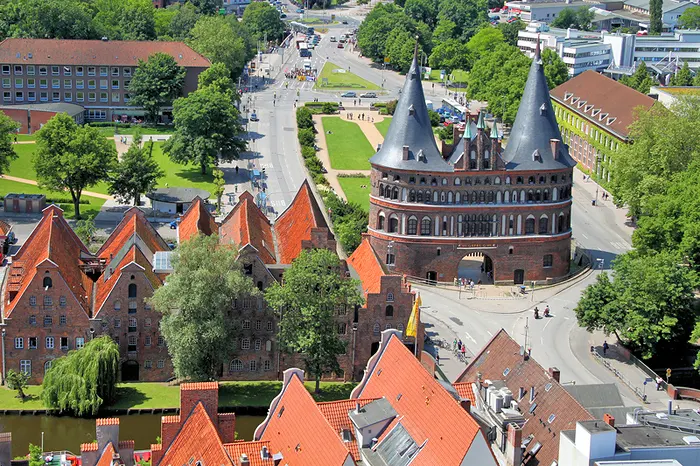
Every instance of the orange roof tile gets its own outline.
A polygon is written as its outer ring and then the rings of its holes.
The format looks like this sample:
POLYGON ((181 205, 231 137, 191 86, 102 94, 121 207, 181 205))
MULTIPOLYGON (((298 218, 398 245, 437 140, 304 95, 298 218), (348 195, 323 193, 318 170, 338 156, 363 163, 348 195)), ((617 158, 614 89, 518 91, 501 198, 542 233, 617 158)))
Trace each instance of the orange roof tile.
POLYGON ((214 218, 201 198, 197 195, 193 200, 189 208, 181 218, 179 223, 177 232, 178 236, 178 242, 182 242, 187 240, 197 233, 201 233, 205 235, 209 235, 218 234, 219 227, 216 223, 214 218))
POLYGON ((1 220, 0 221, 0 236, 6 236, 12 228, 12 226, 6 222, 1 220))
POLYGON ((240 460, 242 454, 248 455, 248 466, 265 466, 274 465, 274 461, 272 459, 272 454, 270 451, 270 446, 268 441, 238 441, 230 444, 224 444, 225 449, 232 460, 234 465, 239 466, 242 464, 240 460), (266 447, 268 452, 267 457, 263 460, 261 453, 263 447, 266 447))
POLYGON ((193 463, 199 461, 208 466, 220 466, 231 465, 232 463, 222 443, 216 428, 201 402, 198 402, 184 423, 173 441, 164 454, 160 464, 167 466, 180 466, 190 464, 190 460, 194 458, 193 463))
POLYGON ((5 308, 5 315, 9 317, 23 293, 37 274, 37 266, 48 260, 57 267, 57 271, 67 284, 76 299, 80 304, 89 318, 89 311, 90 295, 92 291, 92 281, 82 271, 80 267, 80 253, 91 254, 63 217, 63 211, 54 204, 44 209, 42 218, 14 258, 8 274, 8 291, 17 291, 15 298, 5 308))
POLYGON ((135 444, 135 440, 123 440, 118 442, 118 448, 121 449, 134 449, 135 444))
POLYGON ((111 466, 116 452, 113 444, 110 441, 105 447, 96 465, 97 466, 111 466))
POLYGON ((470 400, 471 404, 474 405, 476 398, 473 388, 473 384, 470 382, 465 382, 463 383, 454 383, 453 386, 461 398, 470 400))
POLYGON ((180 415, 168 415, 166 416, 162 416, 161 419, 161 423, 164 424, 176 423, 179 424, 180 422, 180 415))
POLYGON ((531 357, 527 359, 520 355, 520 345, 508 335, 502 328, 472 361, 457 379, 458 382, 477 382, 477 373, 481 373, 482 380, 502 380, 512 392, 526 420, 522 431, 523 439, 531 435, 535 438, 529 445, 539 442, 542 446, 536 455, 537 464, 548 465, 558 458, 560 438, 559 431, 575 429, 577 421, 590 420, 595 419, 581 404, 558 383, 548 375, 546 370, 531 357), (529 387, 535 387, 535 401, 537 407, 533 414, 529 413, 529 387), (527 395, 517 400, 519 387, 524 387, 527 391, 527 395), (555 417, 552 423, 546 421, 552 413, 555 417), (509 368, 505 376, 504 371, 509 368))
POLYGON ((98 446, 97 442, 92 442, 90 443, 82 443, 80 447, 81 452, 86 452, 97 451, 98 447, 98 446))
POLYGON ((356 271, 360 278, 365 296, 370 293, 379 293, 381 286, 381 277, 386 275, 384 270, 370 243, 368 238, 364 238, 359 246, 347 260, 348 264, 356 271))
POLYGON ((130 240, 137 241, 137 236, 141 243, 138 247, 145 247, 144 254, 151 260, 154 253, 158 251, 168 251, 170 250, 167 244, 147 219, 143 211, 136 207, 132 207, 125 214, 120 222, 104 243, 97 253, 98 256, 109 261, 113 258, 117 256, 119 252, 130 240))
MULTIPOLYGON (((311 239, 312 228, 328 228, 325 218, 307 180, 305 180, 289 206, 277 219, 274 226, 278 247, 278 262, 282 264, 290 264, 302 251, 302 241, 307 241, 311 239)), ((328 237, 332 238, 329 228, 328 237)))
POLYGON ((239 202, 223 221, 219 229, 221 241, 230 244, 234 244, 240 248, 250 244, 257 250, 262 261, 267 264, 275 264, 274 242, 271 225, 268 219, 255 203, 253 196, 246 190, 239 198, 239 202))
POLYGON ((424 445, 411 464, 412 466, 433 465, 455 465, 460 464, 477 436, 482 434, 476 421, 464 410, 456 399, 430 374, 426 371, 418 360, 404 345, 396 335, 391 335, 386 347, 380 355, 371 373, 366 376, 366 381, 357 396, 364 398, 386 398, 400 417, 400 422, 417 444, 424 445))
POLYGON ((350 432, 352 436, 352 440, 346 443, 349 448, 353 458, 356 462, 361 460, 357 443, 354 433, 355 430, 348 413, 355 408, 358 402, 362 408, 375 399, 350 399, 337 401, 317 403, 317 406, 335 431, 342 440, 342 433, 345 429, 350 432))
POLYGON ((269 421, 262 434, 260 440, 269 441, 272 454, 280 452, 283 456, 283 463, 289 466, 331 466, 344 464, 350 454, 349 450, 336 433, 334 429, 321 412, 298 376, 293 375, 285 388, 275 408, 274 412, 270 414, 269 421))
MULTIPOLYGON (((218 382, 197 382, 193 383, 185 383, 181 384, 180 389, 181 391, 196 390, 217 390, 218 392, 219 387, 218 382)), ((187 413, 182 413, 185 414, 187 413)))
POLYGON ((119 422, 119 418, 100 418, 96 419, 96 426, 115 425, 119 425, 120 421, 119 422))

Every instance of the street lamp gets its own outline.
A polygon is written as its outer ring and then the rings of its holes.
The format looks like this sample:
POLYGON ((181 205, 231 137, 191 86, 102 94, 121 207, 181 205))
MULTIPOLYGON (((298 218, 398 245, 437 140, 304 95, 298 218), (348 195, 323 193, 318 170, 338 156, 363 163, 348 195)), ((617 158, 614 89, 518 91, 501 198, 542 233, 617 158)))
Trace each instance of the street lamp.
POLYGON ((2 376, 1 385, 5 384, 6 371, 5 366, 6 368, 5 357, 5 343, 6 329, 4 328, 3 327, 1 332, 2 338, 1 344, 2 360, 2 376))

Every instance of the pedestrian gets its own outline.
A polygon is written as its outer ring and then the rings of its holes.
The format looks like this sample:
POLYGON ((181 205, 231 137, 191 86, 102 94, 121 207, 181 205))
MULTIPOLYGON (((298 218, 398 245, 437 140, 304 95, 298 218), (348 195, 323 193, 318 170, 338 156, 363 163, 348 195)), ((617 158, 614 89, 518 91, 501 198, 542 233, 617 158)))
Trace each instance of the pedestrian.
POLYGON ((440 364, 440 358, 438 353, 436 351, 436 360, 438 367, 440 364))
POLYGON ((455 336, 455 339, 453 341, 453 348, 457 348, 458 346, 457 338, 455 336))
POLYGON ((357 102, 356 98, 354 101, 353 99, 353 106, 356 106, 357 102))
POLYGON ((236 174, 240 173, 239 172, 239 168, 236 164, 235 169, 236 174))
POLYGON ((662 390, 662 386, 663 380, 661 377, 657 376, 655 380, 656 384, 656 389, 657 391, 662 390))
POLYGON ((603 352, 605 358, 607 352, 609 348, 607 341, 604 341, 603 346, 603 352))

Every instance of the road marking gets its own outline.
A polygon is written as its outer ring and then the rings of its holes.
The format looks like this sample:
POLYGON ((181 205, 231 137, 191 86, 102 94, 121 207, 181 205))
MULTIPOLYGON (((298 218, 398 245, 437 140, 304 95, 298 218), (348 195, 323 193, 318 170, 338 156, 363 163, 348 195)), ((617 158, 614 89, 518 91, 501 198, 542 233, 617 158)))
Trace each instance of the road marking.
POLYGON ((588 236, 583 233, 581 233, 581 234, 584 238, 589 239, 588 236))
POLYGON ((269 203, 271 207, 284 207, 286 206, 286 202, 283 200, 273 200, 269 202, 269 203))
POLYGON ((477 343, 475 339, 467 332, 465 332, 465 334, 469 340, 470 340, 476 345, 477 343))
POLYGON ((547 322, 543 328, 543 331, 546 330, 547 327, 552 320, 552 318, 549 318, 547 322))
POLYGON ((261 163, 261 168, 268 169, 272 169, 274 168, 274 164, 272 163, 261 163))
POLYGON ((490 337, 494 337, 493 336, 492 332, 491 332, 487 330, 486 332, 488 333, 490 337))

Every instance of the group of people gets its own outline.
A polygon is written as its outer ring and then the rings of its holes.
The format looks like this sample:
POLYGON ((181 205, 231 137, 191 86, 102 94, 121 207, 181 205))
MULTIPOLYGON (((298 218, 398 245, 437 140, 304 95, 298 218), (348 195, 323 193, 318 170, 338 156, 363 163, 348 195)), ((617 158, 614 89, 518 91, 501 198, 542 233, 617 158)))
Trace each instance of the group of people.
POLYGON ((466 347, 467 346, 462 343, 461 339, 455 338, 453 342, 453 349, 456 355, 457 354, 461 354, 464 358, 466 351, 466 347))
MULTIPOLYGON (((365 120, 373 123, 374 122, 374 118, 369 116, 367 116, 363 113, 362 113, 358 115, 359 118, 357 119, 361 120, 365 120)), ((353 120, 354 116, 354 113, 350 112, 347 113, 347 117, 349 120, 353 120)))
POLYGON ((313 81, 315 81, 317 76, 317 69, 295 68, 294 69, 285 71, 285 77, 288 79, 298 79, 301 77, 307 78, 312 78, 313 81))
MULTIPOLYGON (((465 288, 469 287, 470 290, 473 291, 475 286, 475 283, 473 279, 461 278, 455 278, 455 285, 457 285, 463 288, 465 288)), ((479 279, 477 283, 476 281, 476 285, 480 285, 483 283, 479 279)))

